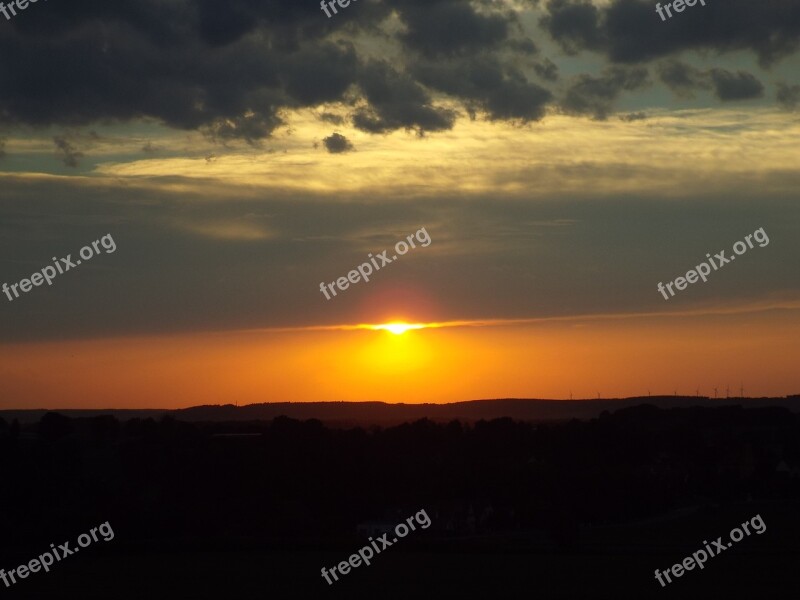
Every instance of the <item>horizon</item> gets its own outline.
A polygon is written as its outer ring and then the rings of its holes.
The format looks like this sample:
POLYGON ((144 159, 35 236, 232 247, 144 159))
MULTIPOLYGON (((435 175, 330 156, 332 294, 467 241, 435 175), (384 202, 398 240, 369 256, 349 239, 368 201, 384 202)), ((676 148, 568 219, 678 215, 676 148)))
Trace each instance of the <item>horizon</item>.
POLYGON ((789 394, 781 396, 721 396, 717 398, 701 395, 693 395, 653 394, 644 396, 604 397, 584 398, 531 398, 515 397, 493 398, 477 398, 447 402, 389 402, 381 400, 366 400, 350 401, 346 400, 266 401, 242 404, 228 402, 220 404, 201 404, 175 408, 154 407, 118 408, 107 406, 83 408, 76 409, 63 407, 59 408, 35 407, 14 407, 0 409, 0 412, 7 411, 36 410, 89 410, 93 411, 110 410, 132 411, 147 410, 182 410, 186 408, 211 407, 226 407, 245 408, 251 406, 279 404, 347 404, 376 403, 388 405, 400 405, 417 406, 425 404, 438 406, 473 402, 518 401, 563 402, 612 401, 659 399, 692 399, 721 401, 738 400, 757 400, 792 399, 800 396, 800 394, 789 394))
POLYGON ((270 422, 280 418, 301 421, 317 420, 330 425, 398 425, 415 423, 426 420, 442 423, 457 421, 467 424, 479 421, 509 420, 520 423, 531 422, 537 423, 592 420, 632 409, 652 408, 661 411, 740 409, 745 411, 767 409, 785 410, 800 416, 800 395, 783 397, 737 398, 722 398, 667 396, 586 399, 567 401, 559 400, 510 398, 460 401, 451 403, 388 403, 377 401, 355 402, 266 402, 239 406, 234 404, 214 405, 196 405, 171 409, 163 408, 61 408, 44 408, 0 409, 0 425, 5 426, 11 421, 28 426, 40 422, 47 415, 60 415, 78 419, 93 419, 97 417, 110 416, 121 420, 163 418, 167 417, 186 422, 226 422, 233 417, 233 421, 248 422, 270 422))

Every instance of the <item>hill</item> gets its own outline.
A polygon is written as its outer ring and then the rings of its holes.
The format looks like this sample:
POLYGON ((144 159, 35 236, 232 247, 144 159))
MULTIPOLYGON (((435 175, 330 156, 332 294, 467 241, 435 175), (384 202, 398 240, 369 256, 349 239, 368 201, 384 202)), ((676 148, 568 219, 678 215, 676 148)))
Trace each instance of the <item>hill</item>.
MULTIPOLYGON (((111 414, 122 420, 137 418, 158 418, 168 414, 180 420, 190 422, 271 420, 280 415, 298 419, 316 419, 331 425, 389 425, 426 418, 439 422, 457 420, 468 422, 506 417, 527 421, 550 421, 595 418, 605 411, 612 412, 628 407, 647 404, 663 408, 741 406, 745 408, 770 407, 783 407, 800 413, 800 396, 779 397, 714 399, 692 396, 653 396, 616 399, 557 400, 537 399, 489 399, 440 404, 424 403, 420 404, 372 402, 322 402, 300 403, 282 402, 245 405, 206 405, 174 410, 164 409, 131 410, 127 409, 49 409, 73 417, 86 417, 111 414)), ((16 419, 22 423, 37 422, 48 409, 0 410, 0 416, 8 421, 16 419)))

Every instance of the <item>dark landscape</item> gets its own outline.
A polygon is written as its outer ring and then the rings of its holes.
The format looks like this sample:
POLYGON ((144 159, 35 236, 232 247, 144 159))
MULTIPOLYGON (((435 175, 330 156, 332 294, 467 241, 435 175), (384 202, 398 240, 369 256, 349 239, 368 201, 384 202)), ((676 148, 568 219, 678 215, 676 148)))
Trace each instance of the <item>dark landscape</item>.
MULTIPOLYGON (((46 413, 36 422, 21 423, 0 418, 0 461, 4 470, 0 493, 0 563, 8 567, 36 557, 52 543, 72 539, 93 524, 108 521, 117 535, 112 542, 92 545, 85 553, 5 593, 20 598, 48 598, 71 590, 85 598, 140 598, 167 594, 185 598, 257 598, 267 587, 275 597, 333 595, 409 594, 423 585, 434 594, 489 597, 501 586, 509 598, 525 590, 550 598, 583 598, 588 575, 597 598, 625 597, 631 588, 684 597, 715 590, 778 598, 750 580, 753 570, 780 589, 792 589, 798 553, 800 486, 800 414, 766 399, 725 406, 691 405, 689 399, 671 399, 680 406, 665 408, 628 401, 584 401, 599 417, 567 420, 570 411, 545 413, 562 419, 535 423, 507 417, 469 422, 422 419, 388 427, 329 428, 318 419, 251 418, 269 413, 270 407, 203 407, 143 418, 109 414, 81 416, 46 413), (365 544, 368 532, 386 531, 423 508, 431 518, 431 527, 416 531, 378 557, 369 569, 357 569, 329 589, 319 569, 339 563, 365 544), (758 513, 767 531, 747 537, 734 549, 709 563, 701 576, 691 573, 662 591, 654 579, 654 568, 666 568, 758 513)), ((506 401, 451 404, 456 413, 472 416, 507 410, 532 415, 542 402, 506 401)), ((328 405, 327 416, 334 415, 341 405, 328 405)), ((445 417, 448 407, 438 407, 435 417, 445 417)), ((348 419, 359 411, 348 405, 348 419)), ((359 417, 366 423, 376 412, 359 417)))
POLYGON ((316 419, 333 426, 398 424, 406 421, 425 418, 437 421, 461 420, 466 422, 504 417, 536 422, 541 421, 597 417, 604 411, 611 411, 646 403, 660 408, 740 406, 751 408, 767 406, 785 407, 794 412, 800 412, 800 394, 777 398, 724 398, 714 399, 703 396, 669 396, 635 397, 619 399, 590 399, 569 401, 534 399, 511 399, 479 400, 440 404, 392 404, 381 402, 313 402, 295 403, 277 402, 239 406, 230 404, 220 405, 197 406, 184 409, 46 409, 0 410, 0 416, 9 421, 16 419, 23 423, 36 422, 49 411, 76 418, 109 415, 125 420, 133 418, 157 418, 168 415, 186 422, 268 420, 283 416, 299 419, 316 419))

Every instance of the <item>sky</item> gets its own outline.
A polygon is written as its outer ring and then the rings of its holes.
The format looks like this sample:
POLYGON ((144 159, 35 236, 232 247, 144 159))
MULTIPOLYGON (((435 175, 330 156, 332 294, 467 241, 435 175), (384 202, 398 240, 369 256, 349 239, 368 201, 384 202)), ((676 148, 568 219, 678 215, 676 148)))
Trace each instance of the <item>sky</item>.
POLYGON ((126 3, 48 0, 0 22, 0 217, 0 284, 12 286, 69 256, 74 266, 37 285, 0 292, 0 408, 171 408, 213 403, 332 401, 442 402, 505 397, 569 399, 660 394, 779 395, 800 393, 800 286, 799 253, 800 4, 793 0, 708 0, 662 21, 650 0, 356 0, 329 17, 312 0, 138 0, 126 3), (657 285, 670 283, 723 249, 737 258, 666 300, 657 285), (335 282, 386 250, 392 263, 341 290, 335 282), (374 326, 395 321, 420 325, 400 335, 374 326), (757 244, 736 256, 731 247, 758 230, 757 244), (394 243, 411 237, 418 244, 399 257, 394 243), (82 247, 97 250, 77 265, 82 247))

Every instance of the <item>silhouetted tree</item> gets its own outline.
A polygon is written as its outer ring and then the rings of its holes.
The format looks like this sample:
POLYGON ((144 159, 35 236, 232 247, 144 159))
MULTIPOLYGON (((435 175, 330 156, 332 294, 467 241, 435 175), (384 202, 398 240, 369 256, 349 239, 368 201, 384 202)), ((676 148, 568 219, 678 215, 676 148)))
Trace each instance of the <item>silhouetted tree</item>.
POLYGON ((40 420, 38 429, 39 435, 42 439, 49 441, 56 441, 70 435, 73 431, 72 419, 58 413, 48 412, 40 420))

